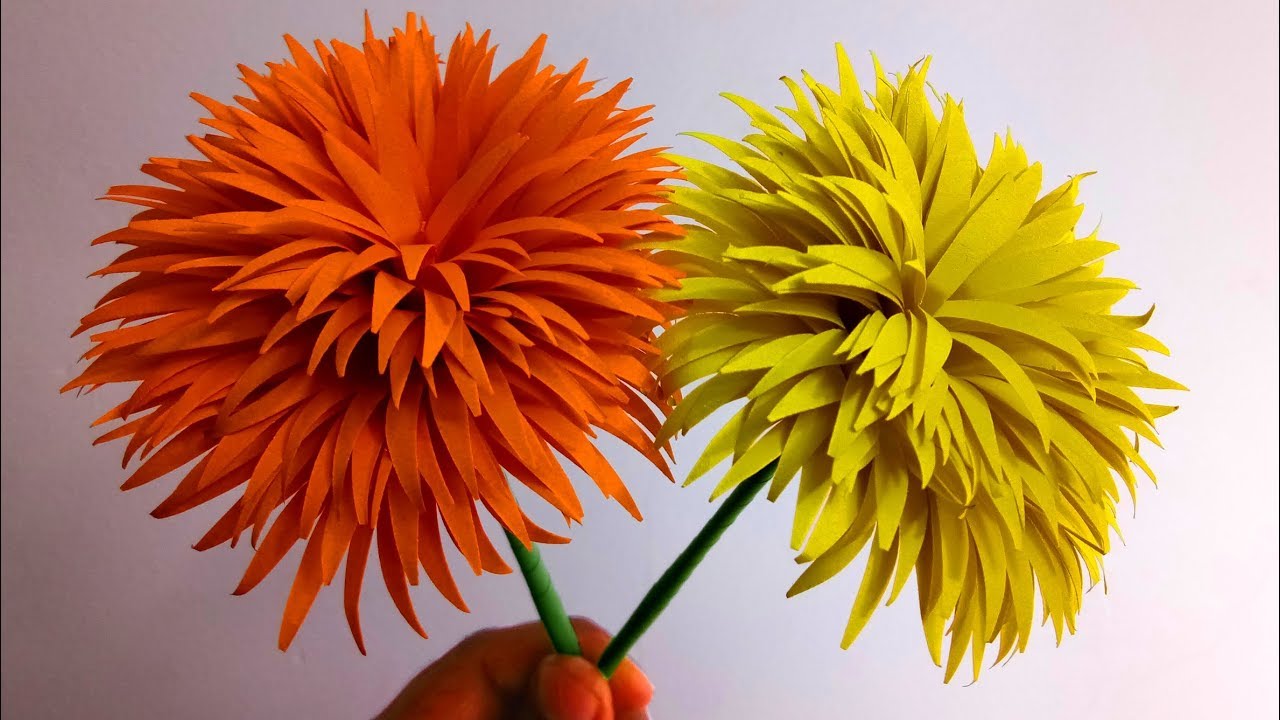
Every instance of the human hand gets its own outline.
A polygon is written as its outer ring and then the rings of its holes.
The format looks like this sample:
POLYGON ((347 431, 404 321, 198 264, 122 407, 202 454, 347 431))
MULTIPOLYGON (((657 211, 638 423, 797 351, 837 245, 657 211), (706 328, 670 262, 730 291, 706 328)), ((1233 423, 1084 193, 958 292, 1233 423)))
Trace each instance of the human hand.
POLYGON ((648 717, 646 709, 654 691, 646 676, 628 658, 607 682, 594 665, 611 636, 591 620, 575 618, 573 624, 585 657, 555 655, 546 632, 538 622, 513 627, 485 630, 470 636, 416 676, 375 720, 641 720, 648 717))

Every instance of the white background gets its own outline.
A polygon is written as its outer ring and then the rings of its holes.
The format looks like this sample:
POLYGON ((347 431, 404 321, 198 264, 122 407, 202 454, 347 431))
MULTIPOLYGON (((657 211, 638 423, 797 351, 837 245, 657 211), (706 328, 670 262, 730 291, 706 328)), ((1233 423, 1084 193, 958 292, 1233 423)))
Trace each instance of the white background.
MULTIPOLYGON (((1277 17, 1274 2, 811 2, 714 1, 584 2, 426 2, 417 7, 446 39, 467 21, 494 29, 508 59, 541 32, 550 33, 549 59, 566 67, 587 55, 590 78, 636 77, 630 103, 657 103, 654 142, 711 157, 676 132, 694 129, 741 135, 747 123, 717 92, 728 89, 773 105, 787 97, 777 77, 804 69, 834 83, 833 42, 843 41, 866 74, 872 50, 893 70, 932 52, 934 85, 962 97, 982 154, 992 133, 1010 125, 1052 181, 1077 171, 1098 170, 1084 185, 1087 227, 1102 219, 1103 238, 1121 244, 1108 269, 1143 286, 1133 310, 1159 305, 1151 330, 1174 350, 1155 366, 1193 389, 1161 429, 1168 451, 1151 453, 1162 488, 1143 487, 1138 510, 1121 509, 1126 540, 1108 560, 1109 595, 1097 587, 1086 599, 1078 633, 1055 650, 1051 629, 1037 631, 1028 653, 988 672, 976 686, 946 685, 927 658, 912 598, 880 612, 851 651, 837 647, 858 578, 851 572, 795 600, 783 596, 797 572, 786 546, 792 500, 753 506, 635 652, 657 687, 654 717, 707 719, 831 717, 1131 718, 1276 717, 1277 701, 1277 17)), ((338 592, 324 592, 290 653, 275 650, 276 630, 292 571, 279 572, 245 598, 230 597, 249 549, 198 554, 188 548, 221 510, 204 510, 162 523, 147 516, 172 482, 120 495, 119 447, 91 448, 88 422, 120 396, 109 391, 80 399, 56 395, 86 344, 65 337, 107 285, 83 278, 112 256, 88 240, 127 221, 128 208, 92 201, 111 184, 136 181, 146 157, 191 152, 183 140, 201 113, 189 90, 225 99, 239 92, 234 63, 260 64, 286 55, 281 36, 361 39, 360 5, 336 0, 66 1, 4 3, 3 18, 3 710, 6 718, 361 718, 373 715, 410 675, 472 630, 533 617, 523 586, 515 576, 462 579, 472 614, 460 615, 425 586, 413 595, 432 638, 423 642, 403 624, 374 577, 368 582, 363 610, 370 657, 357 655, 341 616, 338 592)), ((587 490, 587 521, 570 546, 545 553, 569 607, 614 628, 708 514, 711 479, 685 490, 668 485, 615 444, 607 448, 649 518, 640 525, 587 490)), ((384 34, 403 19, 401 3, 370 2, 375 26, 384 34)), ((709 436, 699 432, 677 446, 685 469, 709 436)))

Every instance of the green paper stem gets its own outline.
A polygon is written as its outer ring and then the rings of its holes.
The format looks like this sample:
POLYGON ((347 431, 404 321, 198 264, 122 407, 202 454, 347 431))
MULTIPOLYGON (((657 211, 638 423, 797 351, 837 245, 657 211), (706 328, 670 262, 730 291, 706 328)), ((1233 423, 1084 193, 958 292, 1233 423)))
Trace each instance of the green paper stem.
POLYGON ((576 634, 536 545, 532 544, 527 549, 519 538, 507 530, 506 535, 542 623, 556 652, 562 655, 581 656, 581 649, 576 634))
POLYGON ((617 634, 607 646, 597 664, 605 678, 611 677, 635 644, 668 605, 712 547, 758 493, 771 479, 777 467, 776 460, 737 485, 695 537, 651 588, 617 634))

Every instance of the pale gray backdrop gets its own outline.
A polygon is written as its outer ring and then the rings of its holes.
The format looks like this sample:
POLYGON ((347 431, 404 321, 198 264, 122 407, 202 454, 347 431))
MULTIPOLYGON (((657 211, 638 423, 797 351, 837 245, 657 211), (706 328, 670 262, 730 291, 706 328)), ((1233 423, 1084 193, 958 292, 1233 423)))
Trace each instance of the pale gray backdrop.
MULTIPOLYGON (((858 578, 850 573, 795 600, 783 598, 797 571, 786 546, 791 501, 753 506, 636 653, 657 686, 654 716, 669 719, 1275 717, 1277 697, 1277 16, 1274 2, 764 2, 371 2, 376 27, 385 34, 409 7, 424 12, 438 33, 450 38, 466 21, 494 29, 508 59, 541 32, 550 33, 549 58, 564 65, 590 56, 589 77, 636 77, 631 103, 656 103, 655 141, 710 156, 676 133, 690 128, 741 134, 746 122, 717 92, 731 90, 772 103, 787 97, 777 78, 803 69, 834 82, 833 42, 843 41, 866 73, 872 50, 892 69, 934 53, 932 82, 964 99, 983 154, 993 133, 1010 125, 1052 179, 1096 169, 1084 187, 1088 226, 1102 218, 1103 237, 1123 245, 1109 266, 1144 287, 1132 308, 1158 303, 1153 329, 1175 352, 1156 366, 1193 388, 1162 428, 1168 450, 1151 454, 1162 488, 1143 487, 1137 515, 1123 508, 1126 540, 1108 561, 1109 596, 1100 587, 1087 597, 1078 633, 1055 650, 1051 630, 1038 631, 1027 654, 988 672, 977 686, 944 685, 927 658, 912 599, 880 612, 852 651, 837 647, 858 578)), ((186 94, 195 89, 223 100, 240 91, 234 65, 283 58, 282 33, 359 41, 361 5, 336 0, 5 1, 3 5, 3 711, 6 718, 363 718, 372 715, 412 673, 475 629, 533 617, 519 579, 490 576, 461 582, 474 612, 460 615, 425 587, 414 594, 432 639, 423 642, 405 627, 374 578, 363 605, 370 657, 355 653, 334 592, 323 593, 290 653, 275 650, 276 629, 292 570, 276 574, 246 598, 230 597, 248 550, 196 553, 188 548, 217 515, 206 510, 162 523, 147 517, 170 483, 120 495, 119 448, 91 448, 88 422, 120 395, 109 391, 80 400, 56 395, 86 344, 66 335, 107 285, 84 278, 111 256, 88 241, 127 220, 128 208, 92 201, 111 184, 139 180, 137 166, 149 156, 182 153, 202 111, 186 94)), ((641 525, 588 491, 587 521, 570 547, 546 552, 569 607, 616 628, 653 578, 707 516, 710 481, 685 490, 659 482, 632 454, 607 448, 649 518, 641 525)), ((678 445, 685 469, 709 435, 699 432, 678 445)))

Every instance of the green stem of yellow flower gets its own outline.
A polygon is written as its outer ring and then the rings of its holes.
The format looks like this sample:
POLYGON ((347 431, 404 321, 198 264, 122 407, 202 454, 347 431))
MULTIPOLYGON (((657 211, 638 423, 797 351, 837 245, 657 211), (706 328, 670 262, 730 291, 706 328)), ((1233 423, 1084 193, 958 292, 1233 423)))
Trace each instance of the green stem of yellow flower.
POLYGON ((778 463, 774 461, 738 485, 722 503, 710 519, 651 588, 618 633, 607 646, 598 663, 598 667, 606 678, 611 677, 635 644, 672 600, 711 548, 772 477, 778 463))
POLYGON ((576 634, 537 547, 533 544, 526 548, 521 540, 508 531, 506 534, 539 616, 557 654, 581 656, 581 650, 576 634))

